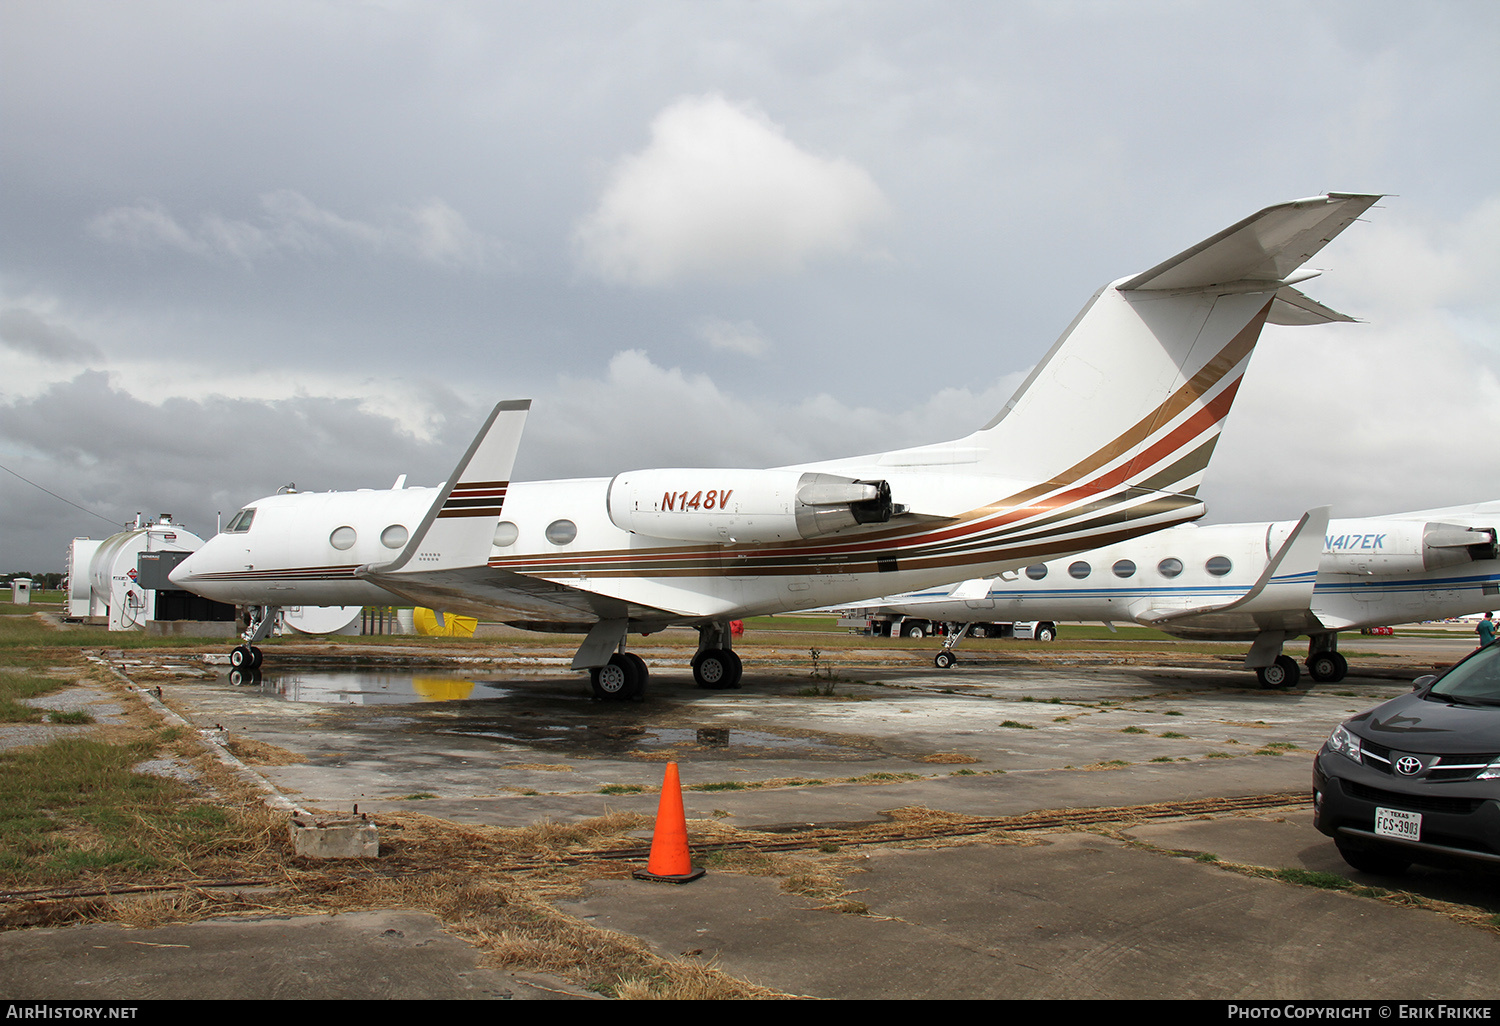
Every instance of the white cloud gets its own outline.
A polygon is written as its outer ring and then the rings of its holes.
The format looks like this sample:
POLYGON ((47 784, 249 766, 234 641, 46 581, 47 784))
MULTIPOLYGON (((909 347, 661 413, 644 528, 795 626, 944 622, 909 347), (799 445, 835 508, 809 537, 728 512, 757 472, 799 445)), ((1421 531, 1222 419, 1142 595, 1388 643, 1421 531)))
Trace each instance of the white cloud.
POLYGON ((482 269, 504 262, 503 246, 470 228, 461 214, 439 198, 412 206, 391 208, 378 223, 348 218, 321 207, 294 190, 280 190, 260 196, 261 216, 254 220, 233 219, 215 212, 204 215, 196 228, 186 227, 161 204, 151 201, 113 208, 89 222, 90 233, 106 241, 146 250, 173 249, 197 256, 226 258, 247 263, 276 253, 329 254, 342 247, 452 267, 482 269))
POLYGON ((819 157, 796 146, 774 122, 756 108, 712 95, 679 99, 655 117, 646 149, 620 159, 596 210, 580 223, 574 236, 583 265, 607 280, 642 286, 662 286, 693 278, 739 281, 796 270, 811 259, 858 252, 869 229, 889 213, 886 199, 867 172, 844 159, 819 157))
POLYGON ((714 349, 755 357, 765 356, 770 351, 770 344, 751 321, 730 322, 721 318, 706 317, 697 321, 693 327, 696 335, 714 349))

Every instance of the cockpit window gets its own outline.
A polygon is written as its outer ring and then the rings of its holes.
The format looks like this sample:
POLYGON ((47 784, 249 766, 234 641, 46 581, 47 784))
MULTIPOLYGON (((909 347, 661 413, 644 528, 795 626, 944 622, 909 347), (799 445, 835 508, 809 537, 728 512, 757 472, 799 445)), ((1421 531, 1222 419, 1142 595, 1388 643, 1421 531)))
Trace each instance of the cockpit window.
POLYGON ((256 513, 256 508, 244 508, 238 512, 224 529, 224 533, 244 533, 248 531, 256 513))

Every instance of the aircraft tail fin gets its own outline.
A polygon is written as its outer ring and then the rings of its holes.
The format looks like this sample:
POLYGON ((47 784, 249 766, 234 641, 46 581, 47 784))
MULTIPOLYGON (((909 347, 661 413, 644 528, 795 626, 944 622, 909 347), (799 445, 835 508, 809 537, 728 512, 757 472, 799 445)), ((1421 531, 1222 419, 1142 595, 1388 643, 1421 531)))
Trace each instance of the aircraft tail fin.
POLYGON ((531 400, 507 400, 496 405, 398 557, 389 563, 362 566, 356 573, 359 577, 405 572, 444 570, 487 565, 531 400))
POLYGON ((1148 502, 1151 494, 1173 493, 1184 506, 1197 489, 1264 323, 1318 323, 1347 318, 1304 297, 1290 285, 1314 275, 1293 272, 1379 199, 1377 195, 1333 194, 1271 206, 1147 271, 1104 287, 1085 307, 996 418, 974 434, 951 443, 885 454, 885 465, 974 463, 1005 476, 1046 483, 1049 491, 1085 485, 1090 492, 1127 491, 1148 502))

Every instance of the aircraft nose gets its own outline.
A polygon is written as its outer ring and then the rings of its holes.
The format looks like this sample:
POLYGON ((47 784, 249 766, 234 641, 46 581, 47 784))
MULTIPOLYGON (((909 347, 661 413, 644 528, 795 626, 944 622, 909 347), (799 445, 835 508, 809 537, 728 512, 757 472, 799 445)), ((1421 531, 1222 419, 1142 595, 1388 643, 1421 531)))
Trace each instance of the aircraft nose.
POLYGON ((199 559, 200 550, 190 555, 171 570, 168 576, 170 582, 185 590, 190 590, 189 586, 196 574, 196 566, 203 562, 199 559))

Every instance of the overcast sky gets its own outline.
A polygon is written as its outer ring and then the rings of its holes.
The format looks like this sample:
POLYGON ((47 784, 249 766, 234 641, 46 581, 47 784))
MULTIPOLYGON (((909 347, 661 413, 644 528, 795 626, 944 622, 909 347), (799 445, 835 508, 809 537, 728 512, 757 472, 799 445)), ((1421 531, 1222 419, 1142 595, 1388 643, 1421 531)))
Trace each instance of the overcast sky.
POLYGON ((1203 489, 1211 522, 1290 518, 1325 502, 1339 515, 1370 515, 1500 497, 1500 6, 1492 3, 900 2, 71 2, 0 2, 0 467, 0 570, 61 570, 68 539, 164 509, 205 537, 223 514, 290 481, 311 490, 438 482, 497 399, 535 399, 515 476, 524 480, 668 465, 769 466, 954 438, 986 422, 1099 285, 1144 269, 1269 204, 1331 190, 1391 194, 1313 261, 1328 272, 1305 291, 1364 323, 1265 331, 1203 489), (102 516, 91 516, 19 480, 15 473, 102 516))

